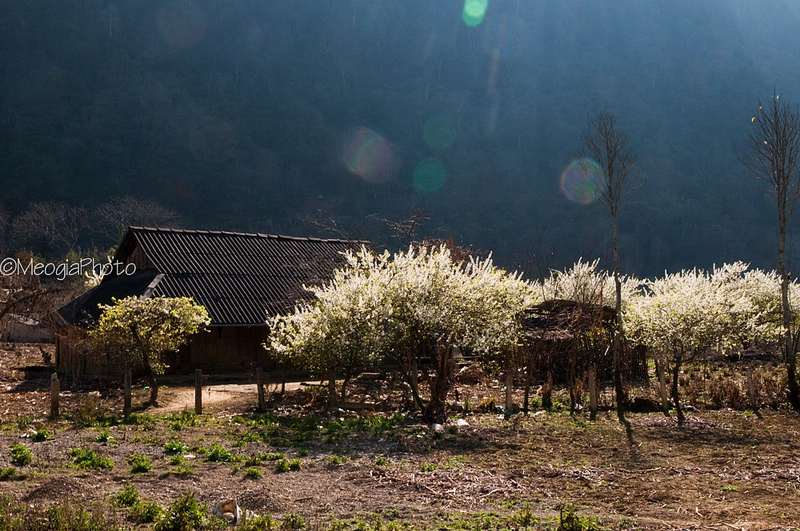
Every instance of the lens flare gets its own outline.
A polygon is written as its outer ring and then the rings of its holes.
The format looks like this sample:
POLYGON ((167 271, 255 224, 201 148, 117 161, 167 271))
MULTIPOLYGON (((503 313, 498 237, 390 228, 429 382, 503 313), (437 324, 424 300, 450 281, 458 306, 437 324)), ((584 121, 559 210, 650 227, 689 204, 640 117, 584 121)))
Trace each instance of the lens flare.
POLYGON ((589 204, 598 198, 601 194, 601 186, 603 179, 603 170, 599 164, 594 160, 590 158, 581 158, 570 163, 560 176, 560 188, 565 197, 571 201, 583 204, 589 204))
POLYGON ((362 127, 353 130, 347 137, 342 148, 342 161, 348 170, 369 182, 376 183, 384 183, 396 177, 399 160, 394 145, 378 133, 368 128, 362 127))
POLYGON ((443 150, 451 146, 455 140, 457 135, 457 129, 452 119, 446 115, 435 115, 428 120, 423 127, 423 138, 426 144, 431 148, 437 150, 443 150))
POLYGON ((474 27, 479 25, 483 21, 488 5, 488 0, 465 0, 462 15, 462 19, 467 26, 474 27))
POLYGON ((440 190, 443 186, 447 178, 447 172, 442 162, 436 158, 427 158, 420 161, 415 167, 412 175, 414 188, 417 191, 426 194, 431 194, 440 190))

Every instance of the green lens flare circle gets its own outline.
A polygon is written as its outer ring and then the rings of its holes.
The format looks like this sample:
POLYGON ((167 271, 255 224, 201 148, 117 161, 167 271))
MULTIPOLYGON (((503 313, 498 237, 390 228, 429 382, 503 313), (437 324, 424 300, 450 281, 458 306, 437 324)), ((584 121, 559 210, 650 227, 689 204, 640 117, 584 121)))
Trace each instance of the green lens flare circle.
POLYGON ((414 169, 412 176, 414 189, 419 192, 426 194, 431 194, 440 190, 446 182, 447 176, 446 170, 442 162, 435 158, 427 158, 420 161, 414 169))
POLYGON ((482 22, 488 7, 488 0, 465 0, 462 15, 462 19, 467 26, 473 27, 478 25, 482 22))

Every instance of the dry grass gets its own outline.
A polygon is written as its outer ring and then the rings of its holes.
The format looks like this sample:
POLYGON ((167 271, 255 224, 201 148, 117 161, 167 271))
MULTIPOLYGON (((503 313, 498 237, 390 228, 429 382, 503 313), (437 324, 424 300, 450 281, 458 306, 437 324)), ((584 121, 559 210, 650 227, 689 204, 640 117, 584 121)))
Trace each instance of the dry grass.
MULTIPOLYGON (((253 412, 256 397, 236 392, 207 408, 203 416, 180 412, 141 411, 126 423, 119 418, 122 400, 117 388, 109 387, 93 393, 69 389, 62 404, 63 418, 58 422, 48 422, 46 382, 18 379, 3 381, 0 396, 0 469, 14 467, 21 476, 0 483, 14 510, 49 507, 69 499, 72 506, 107 507, 109 521, 126 529, 138 526, 124 511, 111 511, 109 501, 126 483, 135 485, 142 497, 165 508, 191 489, 205 505, 231 498, 260 515, 273 515, 276 521, 297 522, 300 515, 311 529, 552 529, 571 521, 577 529, 788 529, 800 527, 800 416, 782 409, 763 407, 758 413, 732 408, 747 396, 746 382, 739 370, 702 366, 686 370, 685 397, 700 410, 690 413, 683 429, 661 413, 629 413, 630 429, 619 423, 611 409, 602 410, 596 422, 588 421, 588 412, 568 413, 569 395, 563 388, 553 391, 554 409, 505 418, 495 410, 480 410, 503 402, 503 388, 493 380, 459 387, 458 410, 466 404, 475 411, 457 414, 468 425, 447 424, 443 432, 433 432, 413 415, 397 415, 387 412, 362 416, 346 411, 328 412, 320 405, 319 389, 294 391, 276 399, 266 415, 253 412), (71 448, 86 448, 115 463, 111 469, 69 467, 71 448), (34 458, 30 466, 16 467, 9 462, 9 447, 21 442, 33 450, 34 458), (146 456, 153 468, 147 473, 132 473, 130 456, 146 456), (36 443, 26 436, 45 427, 55 438, 36 443), (281 473, 274 464, 282 458, 299 466, 281 473), (164 450, 169 442, 186 444, 178 454, 164 450), (212 447, 215 457, 230 452, 230 460, 206 460, 212 447)), ((757 368, 760 401, 766 406, 778 393, 780 374, 766 366, 757 368)), ((658 388, 651 384, 630 389, 632 396, 657 400, 658 388)), ((139 387, 133 404, 143 404, 147 392, 139 387)), ((168 388, 163 391, 165 401, 180 389, 168 388)), ((610 406, 611 394, 605 393, 600 405, 610 406)), ((521 392, 517 389, 514 402, 521 403, 521 392)))

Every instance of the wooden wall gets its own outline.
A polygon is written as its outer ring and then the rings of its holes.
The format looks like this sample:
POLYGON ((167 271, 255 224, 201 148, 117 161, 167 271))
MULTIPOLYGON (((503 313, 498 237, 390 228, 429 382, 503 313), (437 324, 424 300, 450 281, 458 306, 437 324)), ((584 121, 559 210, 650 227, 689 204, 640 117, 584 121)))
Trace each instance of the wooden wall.
MULTIPOLYGON (((202 332, 193 337, 190 343, 172 356, 167 356, 168 374, 189 374, 198 368, 207 374, 216 374, 254 370, 257 366, 269 371, 276 366, 270 358, 262 345, 268 336, 269 330, 267 326, 216 327, 212 326, 208 331, 202 332)), ((59 373, 73 377, 92 377, 118 375, 122 374, 122 368, 112 362, 108 356, 101 356, 99 360, 88 356, 84 350, 80 348, 80 341, 85 338, 85 330, 77 327, 66 327, 59 330, 56 335, 56 366, 59 373)))
POLYGON ((274 362, 270 359, 262 345, 266 341, 269 331, 268 326, 212 326, 206 331, 198 334, 194 337, 189 345, 180 350, 171 366, 170 372, 179 374, 200 368, 207 374, 250 370, 260 367, 266 370, 274 368, 274 362))

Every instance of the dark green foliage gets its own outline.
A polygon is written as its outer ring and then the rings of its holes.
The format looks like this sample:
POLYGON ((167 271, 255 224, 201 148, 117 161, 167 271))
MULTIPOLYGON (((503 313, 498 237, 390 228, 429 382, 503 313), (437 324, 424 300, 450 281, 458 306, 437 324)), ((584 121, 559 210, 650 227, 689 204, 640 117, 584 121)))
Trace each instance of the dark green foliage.
POLYGON ((33 453, 30 449, 25 446, 21 444, 16 444, 10 449, 9 454, 12 464, 19 466, 29 465, 32 461, 33 457, 33 453))
POLYGON ((205 456, 205 460, 209 462, 228 462, 233 460, 233 455, 226 449, 220 445, 215 443, 209 449, 205 456))
MULTIPOLYGON (((500 262, 534 262, 518 255, 533 246, 544 256, 574 257, 586 241, 600 241, 597 209, 570 203, 557 192, 558 173, 570 162, 566 150, 584 130, 586 112, 603 104, 619 108, 648 161, 649 191, 627 213, 634 222, 621 227, 638 256, 632 265, 656 273, 701 265, 742 248, 764 262, 771 256, 763 205, 743 196, 742 177, 731 170, 731 149, 743 122, 750 118, 740 103, 754 91, 777 81, 761 75, 784 72, 783 54, 750 54, 768 39, 776 51, 796 49, 796 37, 781 9, 759 10, 756 4, 724 10, 702 2, 631 7, 626 3, 577 10, 558 3, 544 10, 538 2, 520 2, 509 19, 499 10, 484 21, 477 40, 439 3, 382 3, 360 21, 333 2, 302 1, 295 7, 238 1, 201 4, 203 30, 182 41, 155 23, 167 3, 102 3, 77 6, 56 0, 1 3, 3 61, 0 67, 4 127, 0 131, 0 177, 6 209, 20 216, 32 201, 55 200, 90 207, 75 247, 112 247, 118 224, 170 225, 170 217, 102 216, 92 207, 107 204, 117 213, 130 210, 113 198, 134 192, 180 211, 187 225, 283 232, 322 231, 301 218, 337 219, 332 229, 390 244, 380 217, 397 220, 407 217, 409 203, 434 208, 426 233, 446 221, 450 232, 482 249, 493 249, 500 262), (379 131, 387 147, 403 151, 403 165, 383 183, 366 182, 339 161, 348 128, 362 124, 379 131), (435 155, 448 171, 442 190, 426 196, 409 185, 416 163, 435 155), (449 146, 423 137, 433 118, 454 119, 449 146), (700 72, 693 72, 696 50, 726 50, 708 57, 700 72), (499 78, 487 78, 490 49, 499 55, 499 78), (408 48, 408 42, 424 43, 432 28, 441 36, 431 48, 408 48), (757 20, 745 33, 728 31, 742 20, 757 20), (152 27, 152 43, 142 45, 141 27, 152 27), (673 230, 681 222, 704 231, 673 230), (347 35, 331 43, 325 35, 347 35), (296 28, 286 34, 273 28, 296 28)), ((22 243, 39 251, 62 253, 71 245, 38 237, 22 243)), ((351 140, 352 150, 361 147, 362 165, 376 164, 375 153, 351 140)))
POLYGON ((137 522, 142 524, 151 523, 158 521, 164 513, 163 507, 154 502, 143 500, 133 484, 127 484, 122 491, 113 497, 112 501, 116 506, 126 508, 130 517, 137 522))
POLYGON ((4 531, 117 531, 121 528, 113 522, 113 513, 106 504, 93 504, 87 507, 78 506, 69 501, 63 501, 45 508, 18 504, 8 496, 0 498, 0 528, 4 531))
POLYGON ((44 429, 39 429, 32 435, 31 440, 35 442, 41 442, 54 439, 54 437, 48 430, 44 429))
POLYGON ((90 450, 79 448, 74 448, 68 451, 69 456, 73 458, 72 464, 78 468, 84 468, 103 469, 112 468, 114 464, 112 459, 99 456, 92 450, 90 450))
POLYGON ((185 531, 203 528, 209 524, 210 520, 209 516, 210 512, 208 508, 197 500, 193 492, 189 491, 180 497, 169 506, 164 517, 155 524, 154 531, 185 531))
POLYGON ((147 456, 138 454, 132 456, 129 460, 129 464, 131 465, 131 473, 145 473, 150 471, 152 467, 152 464, 147 456))

